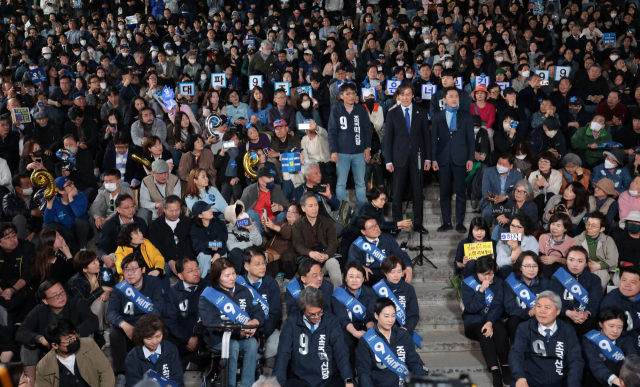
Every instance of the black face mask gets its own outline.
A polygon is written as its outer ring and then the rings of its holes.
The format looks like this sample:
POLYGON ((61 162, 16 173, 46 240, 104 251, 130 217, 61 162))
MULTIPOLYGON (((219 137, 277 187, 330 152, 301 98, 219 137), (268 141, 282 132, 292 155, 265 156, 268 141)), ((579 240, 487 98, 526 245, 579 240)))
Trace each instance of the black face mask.
POLYGON ((375 101, 374 99, 366 99, 365 101, 365 105, 366 105, 369 111, 372 111, 375 101))
POLYGON ((80 343, 80 339, 78 336, 74 342, 66 346, 67 350, 66 349, 66 353, 73 354, 77 353, 79 350, 81 345, 80 343))

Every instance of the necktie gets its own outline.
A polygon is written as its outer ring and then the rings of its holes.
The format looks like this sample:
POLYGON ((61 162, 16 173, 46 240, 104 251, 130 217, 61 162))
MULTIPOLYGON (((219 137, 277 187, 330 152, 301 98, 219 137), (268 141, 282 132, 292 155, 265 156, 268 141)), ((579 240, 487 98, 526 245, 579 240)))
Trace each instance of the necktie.
POLYGON ((546 334, 545 337, 546 337, 547 341, 549 341, 551 336, 551 329, 549 328, 547 329, 545 329, 546 334))
POLYGON ((190 292, 193 293, 196 291, 197 287, 198 286, 190 286, 189 289, 190 292))
POLYGON ((445 105, 446 111, 451 112, 452 114, 452 116, 450 124, 450 132, 457 131, 457 115, 458 107, 454 108, 449 108, 449 107, 445 105))
POLYGON ((157 362, 158 358, 158 354, 156 353, 152 353, 149 357, 148 359, 153 363, 155 364, 157 362))
POLYGON ((313 327, 312 325, 310 328, 311 333, 314 333, 315 329, 314 325, 313 327))
MULTIPOLYGON (((409 108, 405 108, 405 114, 404 116, 407 127, 409 133, 410 135, 411 120, 410 122, 409 108)), ((410 145, 410 150, 411 148, 411 143, 410 145)))

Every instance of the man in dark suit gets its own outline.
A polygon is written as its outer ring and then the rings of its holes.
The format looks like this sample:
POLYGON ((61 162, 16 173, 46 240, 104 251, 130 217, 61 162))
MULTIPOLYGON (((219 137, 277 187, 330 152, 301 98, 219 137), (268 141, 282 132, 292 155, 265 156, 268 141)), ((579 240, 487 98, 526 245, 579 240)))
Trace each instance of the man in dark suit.
POLYGON ((417 104, 412 104, 414 93, 411 84, 401 84, 396 91, 400 105, 393 108, 389 111, 387 119, 385 149, 386 167, 393 175, 393 221, 402 221, 402 200, 407 180, 407 175, 410 176, 412 186, 414 221, 413 230, 422 233, 428 233, 422 224, 423 218, 423 202, 422 191, 423 185, 422 170, 429 170, 431 166, 431 154, 429 124, 426 109, 417 104))
POLYGON ((124 182, 129 183, 131 188, 135 189, 146 175, 142 165, 135 161, 132 156, 137 153, 135 146, 132 146, 130 136, 124 132, 118 132, 114 137, 114 147, 107 148, 105 152, 102 167, 102 172, 109 171, 115 168, 120 170, 124 182))
POLYGON ((474 125, 470 112, 463 110, 459 110, 459 90, 453 86, 444 89, 445 110, 438 112, 433 116, 431 138, 431 156, 435 158, 432 163, 434 171, 439 171, 440 191, 440 203, 443 221, 443 225, 438 228, 438 232, 453 230, 451 222, 451 190, 456 196, 456 231, 463 233, 467 231, 463 224, 465 216, 466 201, 465 182, 466 173, 471 171, 475 157, 474 125))

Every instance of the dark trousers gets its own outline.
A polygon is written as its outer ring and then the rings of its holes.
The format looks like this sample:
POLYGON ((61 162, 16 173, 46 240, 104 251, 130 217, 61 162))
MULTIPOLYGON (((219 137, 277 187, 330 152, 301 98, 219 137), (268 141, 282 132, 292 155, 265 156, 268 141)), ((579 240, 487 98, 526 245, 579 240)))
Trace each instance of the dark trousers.
POLYGON ((229 183, 223 182, 221 186, 221 191, 220 189, 221 194, 227 203, 232 203, 241 198, 242 194, 242 188, 241 184, 230 185, 229 183), (234 200, 232 200, 232 196, 234 200))
POLYGON ((132 340, 130 340, 122 329, 112 324, 110 331, 111 354, 113 361, 113 370, 115 374, 124 374, 126 371, 125 360, 128 353, 134 348, 134 344, 132 340))
MULTIPOLYGON (((394 222, 403 220, 402 201, 407 181, 407 175, 409 175, 411 181, 413 202, 414 226, 418 226, 422 225, 423 219, 422 169, 417 166, 417 161, 410 156, 406 164, 401 167, 394 166, 393 179, 393 188, 392 209, 394 222)), ((380 185, 378 181, 376 185, 380 185)), ((441 191, 442 193, 442 184, 441 191)))
POLYGON ((76 217, 72 228, 68 229, 61 224, 62 223, 54 222, 43 225, 43 229, 56 229, 63 237, 67 243, 76 248, 71 250, 73 252, 86 247, 87 243, 93 232, 90 225, 89 220, 83 217, 76 217))
POLYGON ((505 324, 506 326, 511 344, 513 344, 515 340, 517 329, 519 325, 523 322, 527 321, 529 320, 525 320, 518 316, 510 316, 507 320, 505 324))
MULTIPOLYGON (((311 387, 311 385, 301 379, 295 377, 291 377, 286 380, 284 387, 311 387)), ((313 387, 344 387, 345 385, 344 380, 339 377, 340 376, 336 376, 326 381, 323 385, 317 386, 313 387)))
POLYGON ((195 352, 191 352, 186 348, 186 344, 182 343, 178 338, 170 334, 167 338, 172 343, 176 346, 182 364, 182 368, 185 369, 189 363, 197 364, 199 368, 208 364, 206 364, 211 358, 207 356, 200 356, 199 352, 206 350, 206 346, 202 337, 198 337, 198 348, 195 352))
POLYGON ((355 368, 356 360, 356 350, 360 339, 356 339, 352 334, 345 330, 344 330, 343 334, 345 342, 349 352, 349 357, 351 369, 355 377, 356 373, 355 368))
POLYGON ((446 166, 439 166, 440 200, 440 204, 442 215, 443 224, 451 224, 451 199, 452 193, 456 195, 456 222, 460 224, 464 223, 466 207, 466 197, 465 186, 466 166, 456 166, 450 161, 446 166))
POLYGON ((575 324, 571 318, 565 316, 561 316, 561 319, 566 323, 574 327, 578 338, 582 341, 582 338, 590 331, 595 329, 599 329, 598 322, 594 317, 590 317, 585 320, 582 324, 575 324))
POLYGON ((496 366, 504 365, 508 365, 509 345, 508 336, 504 325, 501 321, 497 320, 493 324, 493 333, 492 337, 486 337, 482 332, 483 323, 478 323, 472 324, 465 328, 465 336, 470 339, 480 343, 482 353, 488 368, 489 369, 496 366))
POLYGON ((238 248, 235 248, 228 252, 227 256, 234 264, 236 272, 238 275, 242 275, 244 271, 243 257, 244 251, 238 248))
POLYGON ((550 192, 549 191, 546 195, 542 193, 535 197, 533 201, 537 205, 538 211, 538 219, 542 219, 543 213, 544 215, 544 210, 547 202, 554 194, 550 192))

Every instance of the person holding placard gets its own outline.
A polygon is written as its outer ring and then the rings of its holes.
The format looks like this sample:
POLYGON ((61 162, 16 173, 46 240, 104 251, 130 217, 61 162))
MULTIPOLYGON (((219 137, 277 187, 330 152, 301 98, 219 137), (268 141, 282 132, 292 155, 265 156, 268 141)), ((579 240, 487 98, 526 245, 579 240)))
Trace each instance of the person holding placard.
POLYGON ((502 233, 496 247, 496 261, 500 268, 500 274, 502 278, 506 278, 512 271, 512 266, 519 256, 522 251, 531 251, 537 254, 539 245, 537 240, 532 234, 532 224, 530 218, 526 215, 522 213, 515 213, 506 225, 508 232, 502 233))
POLYGON ((517 329, 521 323, 530 320, 535 314, 535 305, 536 295, 548 289, 549 285, 549 280, 544 277, 543 264, 538 255, 530 251, 523 251, 513 265, 513 271, 506 279, 504 283, 504 299, 505 313, 508 317, 505 324, 508 332, 511 343, 515 341, 517 329))
POLYGON ((465 278, 473 274, 474 267, 477 259, 480 256, 469 257, 466 253, 470 244, 490 243, 491 247, 491 257, 495 259, 496 243, 495 241, 491 240, 489 227, 485 220, 481 217, 476 217, 471 220, 469 227, 469 233, 468 237, 462 240, 458 244, 454 263, 456 272, 458 274, 465 278))

